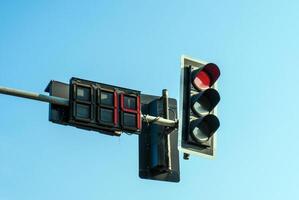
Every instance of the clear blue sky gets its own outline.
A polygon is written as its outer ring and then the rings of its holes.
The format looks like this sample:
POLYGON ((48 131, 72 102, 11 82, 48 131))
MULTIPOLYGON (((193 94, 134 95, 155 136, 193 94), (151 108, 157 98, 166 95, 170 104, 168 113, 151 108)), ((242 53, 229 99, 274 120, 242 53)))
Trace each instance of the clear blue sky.
POLYGON ((111 137, 66 126, 61 126, 48 122, 48 104, 8 96, 0 95, 0 200, 21 200, 85 199, 89 200, 110 199, 186 199, 231 200, 272 199, 298 199, 299 173, 298 121, 299 101, 298 88, 299 56, 299 2, 295 0, 285 1, 261 0, 245 1, 202 1, 198 0, 188 1, 133 1, 127 0, 111 1, 31 1, 0 1, 0 85, 39 92, 43 91, 51 79, 68 82, 70 77, 74 76, 110 84, 136 89, 148 94, 160 95, 163 88, 167 88, 173 98, 179 98, 179 71, 181 54, 217 63, 222 72, 219 82, 219 88, 222 98, 218 108, 221 125, 218 135, 218 152, 215 160, 193 157, 189 161, 181 160, 181 182, 177 184, 144 180, 138 178, 138 136, 111 137))

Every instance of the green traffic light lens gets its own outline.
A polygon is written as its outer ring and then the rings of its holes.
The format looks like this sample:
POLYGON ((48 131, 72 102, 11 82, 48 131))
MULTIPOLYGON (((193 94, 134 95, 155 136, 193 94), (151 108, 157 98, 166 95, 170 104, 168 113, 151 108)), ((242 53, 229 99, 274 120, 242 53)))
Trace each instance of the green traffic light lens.
POLYGON ((195 140, 199 143, 205 142, 208 141, 209 137, 210 137, 209 134, 210 130, 209 132, 209 127, 206 123, 202 122, 200 123, 196 126, 194 128, 192 131, 192 135, 194 140, 195 140))
POLYGON ((194 141, 195 141, 200 144, 205 142, 208 141, 211 136, 216 132, 220 125, 220 123, 218 119, 215 115, 209 114, 199 119, 195 120, 192 122, 191 123, 191 135, 194 141))

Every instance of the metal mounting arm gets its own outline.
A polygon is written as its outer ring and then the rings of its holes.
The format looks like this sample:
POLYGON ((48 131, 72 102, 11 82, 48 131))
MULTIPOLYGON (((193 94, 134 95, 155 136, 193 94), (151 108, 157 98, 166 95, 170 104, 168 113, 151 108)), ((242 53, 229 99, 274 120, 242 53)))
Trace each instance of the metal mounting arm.
MULTIPOLYGON (((35 100, 50 103, 59 105, 64 106, 69 106, 69 101, 68 99, 52 96, 31 92, 10 88, 0 86, 0 93, 13 96, 35 100)), ((157 117, 148 115, 142 115, 142 120, 148 123, 152 123, 157 124, 162 126, 173 127, 177 127, 178 121, 169 120, 161 117, 157 117)))

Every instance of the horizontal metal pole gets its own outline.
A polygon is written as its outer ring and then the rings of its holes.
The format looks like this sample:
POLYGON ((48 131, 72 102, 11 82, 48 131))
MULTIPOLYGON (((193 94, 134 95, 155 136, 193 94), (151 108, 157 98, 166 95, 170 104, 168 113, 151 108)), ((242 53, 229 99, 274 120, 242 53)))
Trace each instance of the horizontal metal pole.
MULTIPOLYGON (((36 93, 10 88, 0 86, 0 93, 13 96, 35 100, 54 104, 64 106, 69 106, 69 101, 68 99, 52 96, 45 95, 37 93, 36 93)), ((177 121, 170 120, 162 118, 163 117, 158 117, 147 115, 143 115, 142 120, 146 122, 151 123, 157 124, 163 126, 173 127, 177 127, 177 121)))
POLYGON ((66 99, 58 97, 45 95, 31 92, 9 88, 0 86, 0 93, 8 95, 20 97, 30 99, 51 103, 64 106, 68 106, 69 104, 69 103, 68 99, 66 99))
POLYGON ((150 123, 159 124, 157 125, 172 127, 177 127, 178 121, 175 121, 163 118, 164 117, 158 117, 147 115, 143 115, 143 121, 150 123))

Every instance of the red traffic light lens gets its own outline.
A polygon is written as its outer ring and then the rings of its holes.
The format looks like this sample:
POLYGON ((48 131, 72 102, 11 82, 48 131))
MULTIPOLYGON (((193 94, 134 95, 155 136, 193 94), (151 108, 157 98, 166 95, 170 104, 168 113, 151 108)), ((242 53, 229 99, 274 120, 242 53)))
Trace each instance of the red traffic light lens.
POLYGON ((193 78, 193 84, 196 89, 200 90, 204 90, 210 87, 216 82, 220 75, 220 71, 217 65, 212 63, 208 63, 202 68, 193 72, 194 73, 193 78))
POLYGON ((201 89, 206 89, 210 87, 211 80, 209 76, 206 72, 202 70, 203 71, 200 71, 196 74, 194 79, 193 82, 194 86, 198 89, 203 90, 201 89))

